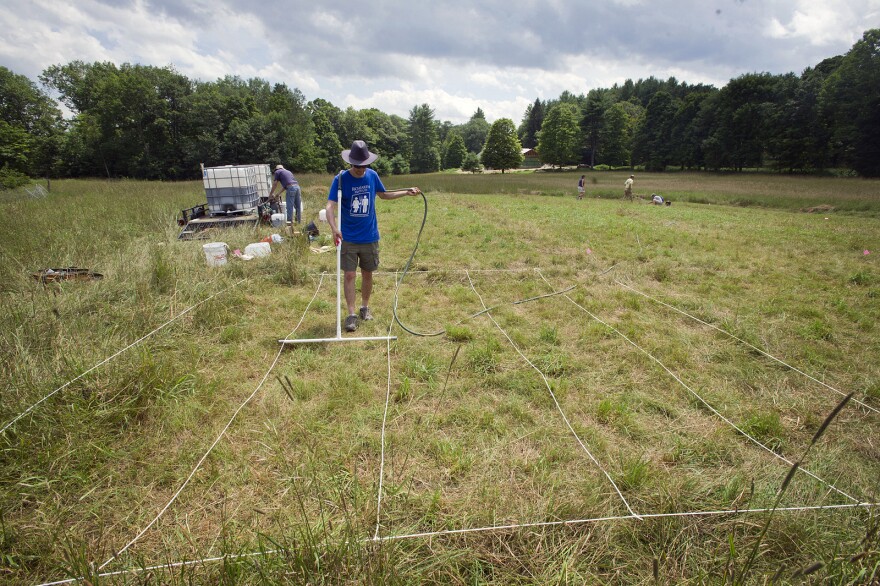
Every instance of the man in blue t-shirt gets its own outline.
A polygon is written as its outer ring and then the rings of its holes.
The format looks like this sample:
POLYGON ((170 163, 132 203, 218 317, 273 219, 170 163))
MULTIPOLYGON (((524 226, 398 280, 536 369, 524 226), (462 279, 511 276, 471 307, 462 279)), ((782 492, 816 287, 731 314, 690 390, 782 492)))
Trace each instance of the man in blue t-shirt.
POLYGON ((276 195, 280 196, 281 191, 286 191, 286 215, 288 223, 292 222, 294 210, 297 225, 301 222, 301 190, 297 180, 291 172, 279 164, 276 167, 273 175, 274 179, 269 195, 270 201, 275 197, 274 191, 280 184, 281 188, 276 195))
POLYGON ((350 149, 342 151, 341 155, 344 161, 351 165, 350 169, 337 175, 330 188, 326 210, 326 216, 337 246, 341 245, 340 263, 344 276, 344 293, 349 315, 345 321, 345 330, 351 332, 358 328, 358 318, 365 320, 374 319, 368 306, 372 290, 372 273, 379 267, 379 234, 375 209, 376 198, 390 200, 409 195, 414 196, 422 193, 418 187, 392 191, 387 191, 377 173, 367 167, 377 159, 378 155, 370 152, 365 141, 355 140, 350 149), (356 293, 355 288, 357 266, 361 267, 362 285, 362 302, 359 313, 355 312, 356 293), (337 217, 336 210, 340 180, 342 196, 340 207, 341 217, 341 226, 336 225, 337 217))

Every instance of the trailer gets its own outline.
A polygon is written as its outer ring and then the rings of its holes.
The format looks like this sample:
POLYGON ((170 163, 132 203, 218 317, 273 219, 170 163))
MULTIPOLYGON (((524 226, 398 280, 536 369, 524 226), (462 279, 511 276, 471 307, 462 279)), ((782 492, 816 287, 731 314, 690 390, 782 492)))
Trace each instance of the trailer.
POLYGON ((178 224, 183 228, 178 236, 179 240, 205 239, 208 235, 200 233, 210 228, 224 228, 245 225, 256 225, 262 220, 268 221, 273 210, 269 198, 272 181, 272 176, 268 164, 231 165, 216 167, 206 167, 202 164, 202 176, 207 202, 181 211, 178 224))
POLYGON ((208 207, 207 202, 182 211, 177 223, 182 229, 178 236, 179 240, 209 239, 208 233, 204 231, 212 228, 218 228, 222 229, 237 226, 250 225, 256 228, 262 217, 257 213, 217 216, 208 215, 206 211, 208 207))

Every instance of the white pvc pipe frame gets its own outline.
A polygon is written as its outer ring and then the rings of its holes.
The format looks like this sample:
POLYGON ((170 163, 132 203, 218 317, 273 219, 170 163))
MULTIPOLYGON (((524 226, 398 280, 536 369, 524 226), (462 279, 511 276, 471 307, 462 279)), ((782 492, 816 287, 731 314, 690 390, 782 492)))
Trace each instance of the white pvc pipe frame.
MULTIPOLYGON (((397 340, 397 336, 361 337, 343 337, 341 326, 341 292, 342 288, 341 279, 342 274, 341 267, 341 242, 336 245, 337 279, 337 325, 335 338, 299 339, 282 339, 277 341, 281 344, 324 343, 362 341, 397 340)), ((337 196, 337 218, 336 225, 341 234, 341 216, 342 188, 341 184, 343 170, 337 175, 337 183, 338 187, 337 196)))

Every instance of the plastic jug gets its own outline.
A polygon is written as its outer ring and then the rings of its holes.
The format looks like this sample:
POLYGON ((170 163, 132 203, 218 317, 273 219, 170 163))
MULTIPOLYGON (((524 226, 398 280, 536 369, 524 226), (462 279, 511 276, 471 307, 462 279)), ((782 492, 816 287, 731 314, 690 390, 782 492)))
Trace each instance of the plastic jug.
POLYGON ((253 257, 259 257, 268 256, 271 252, 271 247, 269 243, 263 242, 253 243, 246 246, 245 249, 244 254, 249 255, 253 257))

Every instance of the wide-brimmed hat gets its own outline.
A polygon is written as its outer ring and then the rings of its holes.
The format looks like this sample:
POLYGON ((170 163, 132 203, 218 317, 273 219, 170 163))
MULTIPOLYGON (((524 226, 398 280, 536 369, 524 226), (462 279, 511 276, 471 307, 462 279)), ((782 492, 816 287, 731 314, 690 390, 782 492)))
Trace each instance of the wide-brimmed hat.
POLYGON ((351 149, 344 150, 340 153, 344 161, 352 165, 368 165, 375 161, 380 156, 369 151, 366 143, 361 140, 355 140, 352 144, 351 149))

